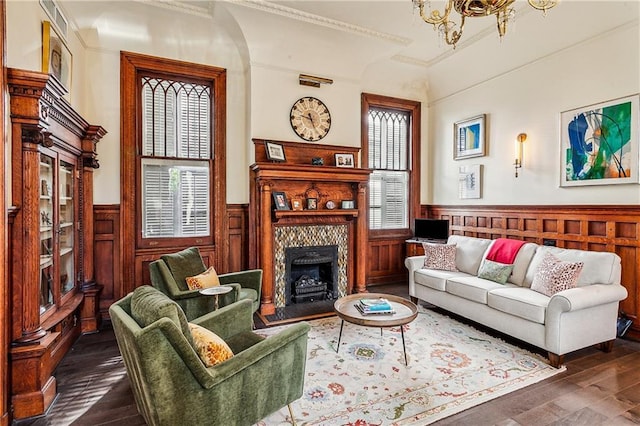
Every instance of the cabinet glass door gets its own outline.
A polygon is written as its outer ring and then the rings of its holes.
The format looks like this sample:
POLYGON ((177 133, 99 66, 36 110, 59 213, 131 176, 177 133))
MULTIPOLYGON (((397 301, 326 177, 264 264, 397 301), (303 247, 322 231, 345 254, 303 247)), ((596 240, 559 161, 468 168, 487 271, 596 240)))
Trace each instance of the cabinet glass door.
POLYGON ((53 187, 54 179, 54 159, 44 154, 40 154, 40 200, 39 204, 40 210, 40 295, 40 313, 44 312, 54 303, 53 286, 52 287, 54 274, 53 265, 54 235, 53 223, 54 217, 53 201, 54 199, 53 187))
POLYGON ((60 292, 62 296, 74 288, 75 272, 75 240, 74 225, 75 221, 74 212, 74 194, 75 192, 73 174, 74 176, 74 165, 61 160, 59 161, 59 195, 58 199, 59 203, 59 270, 60 292))

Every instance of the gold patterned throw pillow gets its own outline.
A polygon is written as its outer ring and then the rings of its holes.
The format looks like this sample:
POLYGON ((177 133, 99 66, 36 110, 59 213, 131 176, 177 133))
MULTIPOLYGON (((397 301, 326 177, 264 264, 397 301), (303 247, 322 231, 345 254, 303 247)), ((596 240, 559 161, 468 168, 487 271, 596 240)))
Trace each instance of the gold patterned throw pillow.
POLYGON ((576 287, 579 275, 583 267, 583 262, 575 262, 563 261, 559 259, 551 253, 546 253, 539 265, 531 285, 531 289, 538 292, 546 295, 550 297, 559 292, 568 289, 576 287))
POLYGON ((229 346, 217 335, 213 332, 197 324, 189 323, 189 328, 191 332, 196 350, 200 358, 207 367, 214 366, 233 357, 233 353, 229 346))
POLYGON ((204 272, 198 275, 191 277, 186 277, 185 280, 190 291, 191 290, 202 289, 217 286, 221 285, 220 284, 219 278, 213 266, 212 266, 204 272))
POLYGON ((451 271, 457 271, 455 262, 456 254, 456 244, 435 244, 423 243, 425 254, 424 268, 451 271))

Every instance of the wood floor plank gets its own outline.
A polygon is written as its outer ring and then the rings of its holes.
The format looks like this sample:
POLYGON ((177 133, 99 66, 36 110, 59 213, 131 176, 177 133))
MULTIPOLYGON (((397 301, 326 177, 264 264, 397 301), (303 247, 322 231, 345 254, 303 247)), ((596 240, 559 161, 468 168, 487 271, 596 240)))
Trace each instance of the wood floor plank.
MULTIPOLYGON (((566 371, 538 383, 472 408, 435 423, 437 425, 475 426, 494 425, 506 426, 581 425, 615 425, 640 424, 640 342, 618 339, 611 353, 604 353, 593 347, 581 349, 565 356, 566 371)), ((55 426, 59 425, 88 426, 137 426, 145 424, 135 405, 133 395, 112 329, 106 323, 100 333, 81 336, 61 363, 55 373, 59 393, 55 402, 46 416, 14 422, 14 426, 55 426)), ((479 326, 481 330, 544 356, 546 352, 479 326)), ((375 291, 386 292, 408 297, 405 287, 376 287, 375 291)), ((260 321, 256 321, 257 328, 263 326, 260 321)))

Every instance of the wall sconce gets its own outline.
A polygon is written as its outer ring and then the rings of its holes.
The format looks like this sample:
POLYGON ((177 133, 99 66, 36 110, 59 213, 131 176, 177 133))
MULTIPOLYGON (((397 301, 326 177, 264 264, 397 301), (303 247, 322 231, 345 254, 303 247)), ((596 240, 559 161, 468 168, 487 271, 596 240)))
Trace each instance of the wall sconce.
POLYGON ((517 137, 515 143, 515 160, 514 164, 515 168, 515 177, 518 178, 518 169, 522 167, 523 145, 527 138, 526 133, 520 133, 517 137))

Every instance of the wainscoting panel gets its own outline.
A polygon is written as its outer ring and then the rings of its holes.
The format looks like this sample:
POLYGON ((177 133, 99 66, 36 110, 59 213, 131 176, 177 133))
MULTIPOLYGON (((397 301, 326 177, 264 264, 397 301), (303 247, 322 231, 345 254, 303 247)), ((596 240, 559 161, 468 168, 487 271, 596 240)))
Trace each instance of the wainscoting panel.
POLYGON ((111 304, 120 299, 125 292, 122 286, 120 260, 120 238, 119 205, 93 205, 94 223, 94 256, 95 282, 103 286, 102 292, 100 294, 99 307, 101 318, 104 319, 108 318, 108 309, 111 304))
MULTIPOLYGON (((140 250, 134 261, 135 282, 124 282, 122 277, 120 205, 115 205, 93 205, 94 225, 94 248, 95 282, 103 286, 100 296, 99 308, 102 319, 109 319, 108 310, 110 305, 132 291, 138 286, 150 283, 148 264, 166 253, 166 249, 158 249, 140 250)), ((228 259, 223 259, 225 269, 217 272, 222 273, 247 269, 248 261, 247 255, 248 249, 247 231, 248 209, 246 205, 229 205, 228 210, 229 243, 228 252, 228 259)), ((212 266, 215 262, 215 250, 212 246, 200 247, 205 264, 212 266)))
POLYGON ((627 289, 630 295, 620 305, 620 310, 635 320, 627 336, 640 340, 640 323, 638 316, 640 309, 640 290, 637 283, 640 270, 640 207, 619 205, 588 206, 432 206, 422 206, 422 217, 449 219, 451 234, 488 238, 502 237, 520 239, 537 243, 575 249, 615 252, 622 258, 622 283, 627 289))
POLYGON ((372 285, 385 284, 407 280, 407 270, 404 265, 404 260, 406 256, 406 238, 394 239, 369 239, 368 256, 367 286, 372 285))

